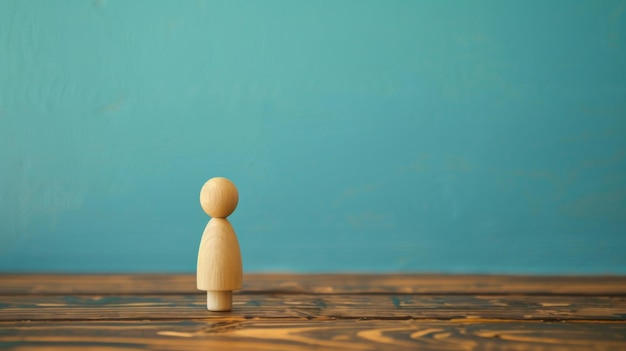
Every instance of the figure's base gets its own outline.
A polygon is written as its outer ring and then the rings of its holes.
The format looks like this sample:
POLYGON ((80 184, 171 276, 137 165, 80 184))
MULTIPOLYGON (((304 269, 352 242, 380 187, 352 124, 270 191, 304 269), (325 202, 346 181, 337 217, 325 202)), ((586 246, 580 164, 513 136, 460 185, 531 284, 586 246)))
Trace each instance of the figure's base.
POLYGON ((207 291, 207 309, 210 311, 230 311, 232 308, 232 291, 207 291))

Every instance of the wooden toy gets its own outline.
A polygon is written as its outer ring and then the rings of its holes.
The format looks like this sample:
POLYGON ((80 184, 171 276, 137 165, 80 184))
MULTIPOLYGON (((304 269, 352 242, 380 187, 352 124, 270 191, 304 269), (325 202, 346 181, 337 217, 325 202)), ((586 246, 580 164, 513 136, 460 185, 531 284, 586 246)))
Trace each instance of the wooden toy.
POLYGON ((207 309, 211 311, 228 311, 232 309, 232 291, 242 288, 242 262, 240 250, 235 231, 227 218, 235 209, 238 203, 238 191, 234 184, 226 178, 217 177, 209 180, 203 185, 200 194, 200 202, 203 209, 211 218, 204 230, 199 249, 197 265, 197 289, 207 291, 207 309))

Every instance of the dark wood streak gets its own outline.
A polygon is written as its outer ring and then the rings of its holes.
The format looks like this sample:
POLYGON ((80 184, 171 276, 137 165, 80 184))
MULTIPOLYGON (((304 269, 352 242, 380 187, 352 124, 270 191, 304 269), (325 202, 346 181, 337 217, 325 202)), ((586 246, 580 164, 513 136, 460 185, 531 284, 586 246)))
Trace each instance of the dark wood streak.
POLYGON ((0 349, 17 350, 276 350, 499 350, 626 350, 626 277, 540 277, 413 275, 401 274, 379 275, 328 275, 256 274, 247 276, 243 290, 234 295, 234 310, 227 313, 207 312, 203 294, 195 290, 194 276, 187 275, 0 275, 0 349))

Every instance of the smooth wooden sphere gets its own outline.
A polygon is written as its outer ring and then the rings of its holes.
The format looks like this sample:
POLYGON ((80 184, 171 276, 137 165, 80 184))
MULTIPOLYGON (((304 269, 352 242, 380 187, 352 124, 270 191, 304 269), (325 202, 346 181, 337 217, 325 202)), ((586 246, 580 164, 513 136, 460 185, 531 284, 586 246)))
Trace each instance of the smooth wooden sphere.
POLYGON ((226 178, 220 177, 216 177, 207 181, 203 186, 200 193, 200 202, 203 209, 208 215, 214 218, 225 218, 231 214, 235 209, 238 203, 238 192, 236 186, 231 181, 226 178))

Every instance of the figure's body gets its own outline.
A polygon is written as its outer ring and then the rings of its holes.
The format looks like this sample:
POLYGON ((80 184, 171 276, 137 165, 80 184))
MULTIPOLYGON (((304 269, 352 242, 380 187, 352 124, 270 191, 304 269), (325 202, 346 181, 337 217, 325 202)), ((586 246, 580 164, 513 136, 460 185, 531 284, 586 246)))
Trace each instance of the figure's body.
POLYGON ((207 309, 213 311, 229 311, 232 307, 232 291, 242 288, 242 263, 239 245, 234 229, 226 217, 232 213, 238 204, 238 195, 237 190, 233 183, 225 178, 212 178, 203 185, 200 196, 201 206, 208 215, 213 217, 206 226, 203 234, 199 249, 197 265, 197 289, 207 290, 207 309))

